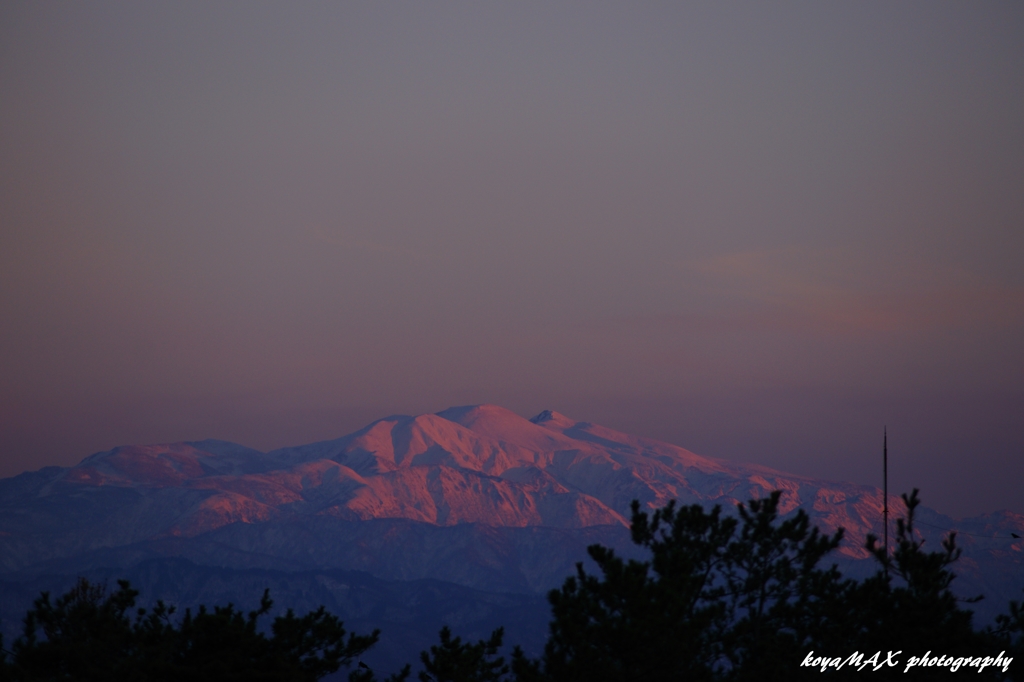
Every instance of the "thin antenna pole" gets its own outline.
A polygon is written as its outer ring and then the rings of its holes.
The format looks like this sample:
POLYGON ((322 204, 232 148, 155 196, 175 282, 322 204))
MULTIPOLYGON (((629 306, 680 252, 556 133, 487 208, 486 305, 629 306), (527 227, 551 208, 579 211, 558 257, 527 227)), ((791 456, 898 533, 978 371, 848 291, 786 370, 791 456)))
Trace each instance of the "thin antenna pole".
POLYGON ((884 529, 885 567, 886 576, 888 579, 888 553, 889 549, 888 538, 888 515, 887 474, 887 428, 884 426, 883 435, 883 515, 884 529))

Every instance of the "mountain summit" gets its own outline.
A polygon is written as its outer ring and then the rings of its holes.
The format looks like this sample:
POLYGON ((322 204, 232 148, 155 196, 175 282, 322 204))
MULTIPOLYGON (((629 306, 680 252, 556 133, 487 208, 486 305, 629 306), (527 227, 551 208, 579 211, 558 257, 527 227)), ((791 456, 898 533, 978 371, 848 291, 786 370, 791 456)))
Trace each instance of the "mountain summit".
MULTIPOLYGON (((593 541, 629 551, 628 520, 632 500, 651 510, 676 499, 683 504, 721 505, 730 513, 738 503, 782 490, 782 514, 803 508, 824 532, 843 526, 847 534, 839 559, 864 559, 866 533, 881 535, 882 494, 877 488, 811 479, 763 467, 700 456, 674 445, 620 432, 546 410, 529 420, 497 405, 452 407, 436 414, 389 416, 341 438, 264 453, 220 440, 120 448, 90 456, 72 468, 51 467, 0 481, 0 572, 53 570, 70 566, 128 566, 146 558, 177 556, 212 565, 287 569, 334 568, 366 570, 384 577, 403 579, 430 577, 491 589, 533 591, 557 585, 593 541)), ((1004 512, 961 523, 975 566, 1008 551, 1021 553, 1020 541, 993 544, 987 539, 1024 533, 1024 517, 1004 512)), ((952 528, 953 520, 926 509, 920 519, 934 530, 952 528)), ((902 509, 895 496, 889 508, 902 509)))

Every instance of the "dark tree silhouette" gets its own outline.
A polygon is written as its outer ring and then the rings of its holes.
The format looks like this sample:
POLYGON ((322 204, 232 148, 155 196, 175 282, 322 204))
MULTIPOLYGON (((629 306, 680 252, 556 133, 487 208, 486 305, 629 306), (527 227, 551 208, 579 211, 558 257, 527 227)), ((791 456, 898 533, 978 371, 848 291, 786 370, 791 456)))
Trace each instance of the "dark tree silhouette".
MULTIPOLYGON (((941 551, 924 552, 925 541, 916 535, 914 525, 919 499, 915 488, 910 495, 901 495, 906 507, 906 517, 897 520, 895 546, 890 556, 886 548, 878 545, 878 537, 869 534, 866 545, 881 567, 875 575, 854 585, 847 598, 844 612, 833 615, 847 622, 847 640, 863 651, 903 651, 902 660, 928 653, 954 656, 986 656, 1002 643, 990 628, 979 632, 972 626, 973 613, 960 605, 977 602, 981 597, 964 600, 958 599, 949 588, 956 576, 951 568, 962 552, 956 545, 956 533, 952 532, 941 542, 941 551)), ((882 669, 872 675, 879 679, 905 679, 904 666, 882 669)), ((987 671, 981 678, 994 675, 994 671, 987 671)), ((949 668, 939 670, 948 675, 949 668)))
POLYGON ((439 633, 440 646, 430 646, 430 651, 421 653, 421 661, 425 669, 418 674, 420 682, 499 682, 510 670, 503 657, 496 655, 502 644, 504 629, 500 628, 494 631, 488 641, 481 640, 474 644, 468 642, 463 643, 460 637, 452 638, 450 629, 445 625, 439 633))
POLYGON ((159 602, 152 611, 134 608, 138 593, 125 581, 118 581, 119 589, 108 595, 105 588, 80 579, 73 589, 52 603, 48 593, 43 593, 26 616, 22 635, 13 643, 11 661, 3 666, 6 677, 12 680, 191 680, 314 681, 347 665, 377 642, 379 630, 367 636, 347 635, 342 622, 322 608, 299 618, 291 611, 273 620, 269 637, 258 630, 258 620, 272 608, 268 592, 264 593, 259 609, 246 615, 231 606, 214 608, 212 612, 201 606, 194 615, 187 609, 179 624, 173 619, 174 609, 159 602))
POLYGON ((779 493, 739 506, 739 518, 723 517, 719 506, 706 513, 700 505, 678 508, 672 503, 650 516, 633 503, 632 539, 652 553, 649 561, 623 560, 610 549, 597 545, 587 549, 601 576, 588 574, 580 563, 575 576, 549 595, 553 616, 551 635, 542 659, 532 667, 521 661, 516 670, 540 679, 597 681, 707 679, 757 677, 761 680, 775 668, 793 674, 793 659, 829 631, 819 627, 832 603, 840 600, 847 587, 834 567, 825 571, 816 567, 819 561, 840 543, 842 532, 828 538, 819 534, 802 510, 789 520, 778 522, 779 493))
MULTIPOLYGON (((906 517, 897 521, 896 548, 890 558, 871 536, 866 545, 879 563, 877 574, 861 582, 843 578, 835 565, 820 567, 830 552, 839 546, 843 532, 822 536, 802 510, 784 521, 778 517, 780 493, 738 506, 736 518, 723 517, 718 506, 706 513, 699 505, 678 508, 672 503, 649 516, 633 503, 632 538, 651 552, 649 561, 623 560, 610 549, 597 545, 587 549, 601 573, 589 574, 578 564, 577 574, 549 595, 553 616, 550 639, 540 660, 513 655, 512 668, 519 682, 536 681, 773 680, 820 679, 821 669, 799 666, 811 651, 834 659, 861 652, 867 660, 876 652, 901 651, 902 666, 871 672, 872 679, 908 678, 903 669, 910 655, 994 656, 1004 649, 1024 649, 1024 607, 1011 603, 1011 614, 1001 617, 999 629, 974 630, 971 612, 951 593, 952 565, 959 556, 953 533, 942 542, 942 551, 927 553, 913 531, 918 500, 916 489, 905 501, 906 517)), ((830 672, 833 680, 859 675, 857 665, 830 672)), ((1002 672, 991 667, 976 679, 1001 679, 1002 672)), ((909 678, 934 676, 936 669, 911 670, 909 678)))

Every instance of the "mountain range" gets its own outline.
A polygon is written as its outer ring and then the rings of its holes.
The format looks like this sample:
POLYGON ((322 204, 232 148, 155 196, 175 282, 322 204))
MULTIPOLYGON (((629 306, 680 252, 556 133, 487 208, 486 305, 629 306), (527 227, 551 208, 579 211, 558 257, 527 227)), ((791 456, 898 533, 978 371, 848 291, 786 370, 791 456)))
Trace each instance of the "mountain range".
MULTIPOLYGON (((675 500, 732 510, 739 503, 780 490, 783 515, 803 508, 823 532, 845 527, 845 541, 833 558, 848 574, 865 575, 876 569, 864 546, 866 534, 882 535, 882 492, 875 487, 820 480, 694 454, 678 446, 620 432, 546 410, 529 420, 496 405, 454 407, 436 414, 386 417, 339 439, 265 452, 218 440, 116 448, 92 455, 73 467, 48 467, 0 481, 0 628, 7 634, 29 603, 30 591, 64 584, 75 575, 135 575, 145 597, 183 600, 256 600, 235 588, 263 578, 278 585, 283 597, 304 602, 311 591, 298 585, 369 584, 382 613, 419 602, 410 595, 448 589, 458 609, 481 617, 461 619, 470 632, 483 631, 499 618, 523 623, 519 638, 535 643, 538 623, 543 623, 543 592, 560 584, 595 541, 636 556, 628 531, 631 501, 650 511, 675 500), (188 588, 215 575, 222 588, 210 591, 188 588), (161 562, 179 567, 156 581, 161 562), (503 611, 493 604, 519 604, 503 611), (223 578, 233 571, 246 579, 223 578)), ((975 609, 982 620, 992 619, 1024 587, 1024 540, 1024 516, 1006 510, 960 520, 923 507, 917 527, 932 547, 951 529, 964 550, 955 584, 964 596, 987 595, 975 609)), ((426 632, 459 618, 435 609, 433 616, 412 619, 426 632)), ((893 495, 889 502, 894 517, 901 515, 903 501, 893 495)), ((393 641, 382 648, 397 656, 404 649, 393 641)), ((347 601, 332 598, 334 607, 345 610, 347 601)), ((406 633, 405 642, 423 639, 406 633)))

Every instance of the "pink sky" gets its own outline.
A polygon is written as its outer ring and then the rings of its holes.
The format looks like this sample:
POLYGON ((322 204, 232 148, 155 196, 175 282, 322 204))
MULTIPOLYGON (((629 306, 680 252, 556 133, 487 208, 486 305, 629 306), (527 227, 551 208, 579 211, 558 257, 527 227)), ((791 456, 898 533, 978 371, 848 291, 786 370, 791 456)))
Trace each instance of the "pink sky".
POLYGON ((716 456, 830 478, 877 484, 882 424, 890 427, 892 489, 922 488, 926 504, 957 515, 1008 508, 1021 512, 1024 445, 1024 17, 1021 3, 745 3, 352 5, 197 3, 6 4, 0 10, 0 410, 0 477, 79 458, 116 445, 219 437, 263 449, 339 436, 387 414, 433 412, 458 404, 497 403, 528 416, 547 408, 716 456))

